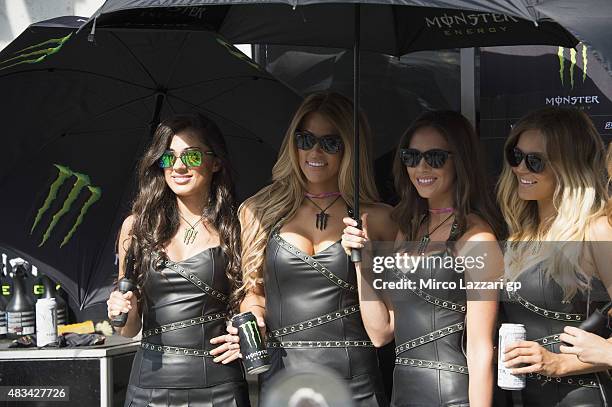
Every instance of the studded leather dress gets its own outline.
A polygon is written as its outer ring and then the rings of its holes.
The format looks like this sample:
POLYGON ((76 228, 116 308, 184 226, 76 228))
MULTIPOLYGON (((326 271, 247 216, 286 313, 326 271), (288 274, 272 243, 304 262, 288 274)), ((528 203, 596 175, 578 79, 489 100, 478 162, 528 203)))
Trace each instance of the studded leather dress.
MULTIPOLYGON (((469 406, 468 391, 468 372, 466 358, 462 349, 462 344, 465 327, 466 305, 466 292, 458 288, 463 274, 441 267, 442 261, 432 262, 407 275, 392 268, 387 270, 386 281, 412 281, 416 284, 410 288, 395 290, 386 290, 384 294, 393 307, 396 351, 396 356, 393 385, 392 406, 469 406), (427 282, 438 282, 439 286, 426 286, 427 282)), ((451 256, 450 248, 443 252, 427 254, 426 258, 442 260, 451 256)), ((457 223, 453 223, 448 241, 458 240, 460 233, 457 223)))
POLYGON ((322 365, 333 370, 345 380, 350 389, 356 406, 383 406, 388 405, 383 389, 376 352, 364 328, 360 315, 355 268, 338 242, 312 256, 306 254, 279 236, 278 225, 271 234, 266 250, 264 273, 264 282, 266 301, 266 323, 268 331, 268 349, 271 356, 271 369, 260 376, 261 391, 265 392, 270 379, 285 368, 303 366, 307 364, 322 365))
POLYGON ((150 272, 142 291, 144 297, 142 343, 134 359, 125 406, 249 406, 247 385, 239 360, 226 365, 214 363, 209 352, 213 346, 209 342, 211 338, 225 334, 227 305, 229 290, 229 283, 225 274, 225 257, 220 247, 214 247, 180 262, 162 261, 160 269, 150 272))
MULTIPOLYGON (((554 280, 546 278, 541 267, 535 266, 519 274, 517 281, 521 282, 521 290, 510 293, 503 305, 509 322, 525 324, 527 340, 536 341, 550 351, 558 353, 560 344, 559 336, 566 325, 577 326, 587 317, 587 306, 592 313, 599 304, 589 302, 589 298, 585 295, 578 294, 569 302, 563 302, 563 290, 554 280)), ((525 388, 522 392, 523 405, 531 407, 568 406, 604 406, 602 389, 608 398, 612 396, 612 382, 606 372, 597 375, 591 374, 552 378, 536 374, 528 374, 525 388)), ((608 296, 603 285, 598 279, 592 284, 591 293, 593 298, 602 299, 608 296)), ((612 405, 612 399, 607 399, 608 405, 612 405)))

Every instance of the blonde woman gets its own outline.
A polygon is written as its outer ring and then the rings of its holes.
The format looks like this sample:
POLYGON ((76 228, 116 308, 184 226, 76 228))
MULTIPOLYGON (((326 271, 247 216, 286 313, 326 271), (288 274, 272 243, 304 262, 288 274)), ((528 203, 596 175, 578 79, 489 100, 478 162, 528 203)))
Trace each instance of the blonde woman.
MULTIPOLYGON (((422 406, 491 406, 493 398, 493 377, 494 335, 498 306, 497 297, 483 292, 468 294, 461 284, 465 280, 463 271, 434 265, 417 267, 404 275, 393 267, 387 267, 387 282, 406 280, 414 284, 414 288, 385 290, 368 276, 367 268, 358 267, 360 296, 363 320, 368 333, 378 347, 395 339, 397 359, 394 372, 392 403, 393 407, 422 406), (424 286, 422 282, 446 284, 437 289, 424 286)), ((459 113, 451 111, 425 112, 407 129, 400 141, 394 164, 395 183, 401 199, 392 212, 392 218, 399 226, 394 250, 432 261, 465 258, 468 250, 471 256, 486 252, 488 270, 472 274, 473 280, 487 282, 491 271, 501 274, 502 258, 496 237, 504 234, 491 198, 487 195, 484 176, 477 153, 478 147, 476 134, 468 120, 459 113)), ((383 225, 372 221, 368 214, 362 231, 356 229, 354 220, 347 218, 342 243, 346 250, 363 247, 383 225)))
POLYGON ((521 283, 522 288, 511 295, 504 306, 509 322, 525 324, 528 340, 509 345, 501 362, 516 373, 528 375, 526 387, 522 392, 523 404, 529 406, 603 406, 606 391, 612 390, 612 383, 607 375, 596 376, 590 373, 603 368, 580 361, 575 355, 558 353, 560 336, 566 325, 577 326, 597 307, 593 300, 608 301, 612 293, 611 252, 604 242, 612 241, 612 228, 606 215, 607 194, 605 182, 604 145, 587 114, 573 109, 549 108, 534 112, 521 119, 513 128, 506 143, 506 159, 498 188, 498 200, 510 232, 509 243, 505 258, 507 278, 521 283))
MULTIPOLYGON (((240 311, 251 311, 258 317, 261 328, 267 332, 272 368, 260 376, 261 391, 266 392, 269 379, 286 367, 297 367, 307 364, 320 364, 332 369, 347 381, 356 406, 378 406, 387 405, 381 382, 375 349, 365 330, 360 316, 355 269, 340 244, 344 218, 350 211, 350 204, 353 200, 353 107, 350 100, 336 93, 318 93, 306 98, 295 114, 290 124, 273 171, 273 182, 245 202, 240 209, 240 220, 242 225, 244 297, 240 311)), ((386 206, 374 204, 378 200, 366 141, 369 131, 364 117, 360 117, 360 200, 375 221, 390 225, 387 232, 394 233, 386 206)), ((234 349, 237 336, 227 335, 216 340, 222 344, 215 353, 219 355, 216 360, 224 363, 238 357, 234 349)), ((237 330, 229 328, 233 335, 237 330)))

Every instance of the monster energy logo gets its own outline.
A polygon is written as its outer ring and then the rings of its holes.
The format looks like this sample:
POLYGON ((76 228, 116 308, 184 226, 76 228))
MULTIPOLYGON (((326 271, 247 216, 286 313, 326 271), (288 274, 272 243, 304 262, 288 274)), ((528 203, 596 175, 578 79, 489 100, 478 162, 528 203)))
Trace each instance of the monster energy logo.
POLYGON ((30 232, 31 235, 43 216, 57 197, 59 189, 63 186, 66 181, 74 177, 75 180, 61 208, 52 216, 51 220, 42 237, 39 247, 45 244, 52 232, 62 217, 71 211, 72 204, 77 200, 82 190, 87 189, 89 196, 81 208, 78 216, 71 228, 64 237, 60 245, 62 247, 67 244, 83 220, 88 210, 94 203, 100 199, 102 193, 101 188, 91 185, 90 179, 87 175, 72 171, 70 168, 57 164, 53 164, 59 171, 56 179, 51 185, 47 196, 44 202, 38 211, 30 232))
POLYGON ((71 33, 63 37, 51 39, 25 48, 15 52, 15 56, 0 62, 0 70, 7 69, 22 64, 32 64, 41 62, 49 56, 57 53, 70 38, 73 34, 71 33))
POLYGON ((249 346, 254 347, 258 347, 258 343, 260 346, 262 342, 259 330, 256 321, 248 321, 245 323, 238 326, 242 331, 247 340, 249 346), (250 342, 252 338, 252 343, 250 342))
MULTIPOLYGON (((578 51, 573 48, 568 49, 570 62, 569 69, 569 75, 570 83, 572 90, 574 87, 574 72, 577 62, 577 55, 578 51)), ((557 53, 559 64, 559 74, 561 83, 564 87, 565 83, 565 60, 566 48, 562 47, 558 47, 558 51, 557 53)), ((582 73, 582 83, 584 83, 586 79, 587 75, 588 63, 587 48, 585 44, 581 44, 582 73)))

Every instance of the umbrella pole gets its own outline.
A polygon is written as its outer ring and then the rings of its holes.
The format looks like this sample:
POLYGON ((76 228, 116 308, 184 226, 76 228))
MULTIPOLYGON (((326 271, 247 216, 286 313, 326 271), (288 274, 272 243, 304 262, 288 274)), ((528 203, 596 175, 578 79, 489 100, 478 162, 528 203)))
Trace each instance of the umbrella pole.
MULTIPOLYGON (((354 113, 353 119, 354 129, 354 140, 353 151, 355 156, 353 160, 354 164, 354 188, 353 217, 358 223, 358 227, 361 228, 361 222, 359 205, 360 203, 360 165, 359 108, 359 82, 360 54, 360 5, 356 3, 355 8, 354 35, 354 62, 353 91, 354 113)), ((361 262, 361 251, 358 249, 351 249, 351 261, 354 263, 361 262)))
POLYGON ((160 92, 156 94, 156 99, 155 110, 152 119, 150 123, 149 133, 152 139, 152 137, 160 122, 161 111, 165 97, 165 92, 160 92))

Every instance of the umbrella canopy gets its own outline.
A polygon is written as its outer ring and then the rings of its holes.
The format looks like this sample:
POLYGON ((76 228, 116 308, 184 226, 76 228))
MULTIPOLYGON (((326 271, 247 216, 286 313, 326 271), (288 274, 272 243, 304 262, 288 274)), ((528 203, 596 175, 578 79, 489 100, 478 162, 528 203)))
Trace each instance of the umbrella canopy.
POLYGON ((146 0, 108 0, 93 16, 97 26, 128 27, 145 27, 170 25, 187 29, 213 29, 234 43, 257 43, 352 48, 355 40, 355 11, 359 5, 360 14, 361 50, 370 51, 399 56, 412 51, 494 45, 544 44, 574 46, 578 41, 560 25, 544 19, 537 24, 523 17, 531 17, 522 7, 510 7, 502 12, 499 8, 484 7, 481 1, 347 1, 342 2, 279 0, 275 1, 207 0, 172 1, 146 0))
MULTIPOLYGON (((543 44, 573 47, 579 42, 561 26, 547 19, 535 20, 522 0, 512 0, 490 8, 481 0, 461 0, 457 1, 437 0, 372 0, 336 2, 308 0, 301 3, 297 0, 189 0, 185 1, 159 0, 108 0, 92 17, 91 34, 94 35, 96 25, 119 28, 160 27, 168 25, 187 30, 208 29, 216 30, 233 42, 326 46, 354 49, 354 155, 359 157, 357 114, 359 107, 359 54, 361 50, 374 51, 398 56, 412 51, 502 45, 543 44)), ((354 163, 355 192, 353 206, 355 217, 359 223, 359 158, 354 163)), ((361 260, 358 251, 353 249, 351 259, 356 262, 361 260)))
MULTIPOLYGON (((129 10, 154 8, 158 10, 171 9, 175 15, 174 19, 183 22, 206 21, 220 29, 229 40, 236 42, 266 42, 272 44, 289 44, 333 46, 351 48, 353 21, 347 9, 361 2, 364 19, 362 49, 397 55, 421 49, 435 49, 418 47, 424 43, 415 39, 441 36, 443 45, 448 39, 448 32, 461 32, 469 48, 480 28, 488 32, 492 28, 505 26, 508 30, 498 29, 505 34, 512 34, 512 40, 505 45, 569 45, 559 42, 554 43, 538 41, 536 37, 556 24, 593 49, 607 71, 612 75, 612 37, 607 32, 612 13, 612 3, 608 0, 511 0, 501 1, 479 0, 345 0, 323 5, 327 1, 315 0, 196 0, 181 1, 170 0, 109 0, 93 15, 110 17, 113 13, 129 10), (255 21, 244 18, 243 13, 252 16, 254 11, 250 9, 255 3, 266 4, 267 13, 255 21), (382 26, 373 23, 369 26, 367 20, 377 22, 381 14, 400 8, 395 15, 399 17, 382 26), (227 11, 216 9, 207 10, 182 8, 217 4, 226 7, 231 4, 240 6, 227 11), (415 15, 413 30, 404 30, 399 22, 407 17, 403 14, 415 15), (417 7, 425 6, 438 9, 437 13, 426 20, 417 7), (517 42, 518 32, 524 29, 525 42, 517 42), (316 19, 317 7, 325 7, 326 11, 316 19), (517 24, 510 16, 518 18, 532 24, 517 24), (296 23, 299 28, 296 35, 289 34, 296 23), (330 33, 337 33, 343 31, 343 35, 330 39, 330 33), (531 30, 537 21, 539 34, 531 30), (389 41, 389 35, 397 37, 399 42, 389 41), (501 13, 507 17, 493 16, 501 13)), ((145 23, 147 19, 144 14, 136 12, 145 23)), ((149 17, 156 13, 149 11, 149 17)))
POLYGON ((249 196, 267 182, 288 121, 301 100, 297 94, 265 72, 216 33, 163 30, 97 31, 94 42, 89 42, 85 31, 77 32, 84 19, 65 17, 33 25, 0 53, 0 87, 4 93, 0 105, 4 134, 4 158, 0 163, 0 194, 5 198, 0 217, 0 245, 25 254, 39 270, 58 280, 81 307, 107 299, 107 286, 116 271, 115 244, 116 234, 128 209, 134 183, 133 170, 157 122, 174 113, 201 112, 216 121, 226 138, 235 169, 239 197, 249 196))

